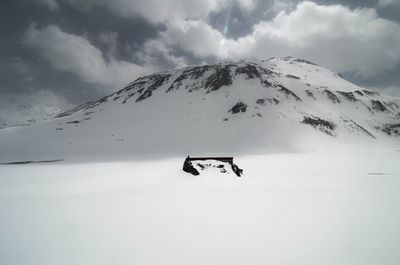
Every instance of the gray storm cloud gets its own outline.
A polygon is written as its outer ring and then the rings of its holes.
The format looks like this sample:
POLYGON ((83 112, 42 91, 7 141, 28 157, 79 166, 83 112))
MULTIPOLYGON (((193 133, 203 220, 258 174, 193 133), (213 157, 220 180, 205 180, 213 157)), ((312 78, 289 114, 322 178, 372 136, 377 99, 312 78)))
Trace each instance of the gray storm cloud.
POLYGON ((323 0, 307 1, 277 0, 273 1, 249 0, 176 0, 172 1, 150 0, 146 1, 126 0, 107 1, 103 0, 34 0, 21 3, 7 2, 16 11, 1 25, 11 25, 8 30, 15 28, 14 35, 21 39, 21 45, 14 45, 16 39, 5 40, 1 47, 7 47, 2 64, 2 84, 0 93, 3 98, 11 98, 26 97, 37 98, 34 94, 47 95, 39 91, 49 91, 67 105, 76 105, 119 89, 143 74, 196 64, 233 60, 252 57, 261 59, 270 57, 290 55, 307 59, 346 75, 353 81, 367 87, 374 87, 391 94, 400 94, 397 90, 400 85, 400 23, 393 16, 393 10, 400 7, 398 0, 362 1, 323 0), (26 10, 29 16, 22 16, 20 10, 26 10))

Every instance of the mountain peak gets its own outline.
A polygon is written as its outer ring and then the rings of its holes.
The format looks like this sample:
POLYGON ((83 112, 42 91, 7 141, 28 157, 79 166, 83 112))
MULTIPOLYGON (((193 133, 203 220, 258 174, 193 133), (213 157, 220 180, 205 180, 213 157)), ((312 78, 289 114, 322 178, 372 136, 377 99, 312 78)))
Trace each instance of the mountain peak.
MULTIPOLYGON (((52 142, 54 150, 65 150, 69 154, 84 152, 111 152, 135 154, 152 153, 177 153, 181 154, 197 152, 201 154, 229 154, 233 152, 260 152, 312 149, 327 143, 365 143, 380 142, 391 143, 400 139, 400 99, 379 94, 350 83, 331 71, 306 60, 291 57, 256 60, 251 59, 207 65, 190 66, 180 69, 156 73, 138 78, 119 91, 95 101, 86 103, 71 110, 58 115, 56 119, 19 131, 17 136, 7 138, 10 143, 28 133, 36 136, 36 142, 52 142)), ((37 151, 40 147, 30 143, 26 148, 37 151)), ((3 134, 0 141, 6 141, 3 134)), ((25 149, 24 154, 30 154, 25 149)))

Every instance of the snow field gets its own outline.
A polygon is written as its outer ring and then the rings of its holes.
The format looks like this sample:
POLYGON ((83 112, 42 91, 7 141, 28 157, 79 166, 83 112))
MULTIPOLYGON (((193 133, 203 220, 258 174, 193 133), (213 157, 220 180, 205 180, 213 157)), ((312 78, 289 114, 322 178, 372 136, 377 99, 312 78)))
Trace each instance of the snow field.
POLYGON ((235 157, 234 162, 244 170, 244 176, 240 178, 211 169, 196 177, 181 171, 184 158, 173 158, 164 160, 97 163, 74 163, 66 161, 61 163, 12 166, 0 165, 0 264, 191 264, 371 264, 398 264, 400 260, 398 249, 400 242, 400 167, 399 162, 400 152, 393 150, 373 149, 289 154, 278 154, 235 157))

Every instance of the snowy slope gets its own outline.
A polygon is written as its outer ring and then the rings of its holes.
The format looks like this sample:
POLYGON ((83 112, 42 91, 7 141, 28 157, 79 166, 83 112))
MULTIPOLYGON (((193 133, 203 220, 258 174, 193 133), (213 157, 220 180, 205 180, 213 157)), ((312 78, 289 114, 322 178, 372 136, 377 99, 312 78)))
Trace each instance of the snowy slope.
POLYGON ((135 157, 175 155, 258 153, 271 152, 313 150, 339 144, 358 143, 362 145, 377 144, 393 145, 399 143, 400 114, 400 99, 380 94, 357 86, 343 79, 337 74, 307 61, 290 57, 265 60, 244 60, 240 62, 187 67, 182 69, 159 73, 139 78, 120 91, 96 101, 87 103, 63 114, 58 115, 56 119, 24 128, 0 130, 0 161, 54 159, 69 159, 73 157, 97 157, 114 155, 135 157))
POLYGON ((27 104, 20 106, 14 111, 0 111, 0 129, 10 127, 20 126, 24 126, 32 124, 37 122, 46 120, 50 119, 54 117, 61 112, 61 109, 53 106, 49 106, 41 104, 27 104))

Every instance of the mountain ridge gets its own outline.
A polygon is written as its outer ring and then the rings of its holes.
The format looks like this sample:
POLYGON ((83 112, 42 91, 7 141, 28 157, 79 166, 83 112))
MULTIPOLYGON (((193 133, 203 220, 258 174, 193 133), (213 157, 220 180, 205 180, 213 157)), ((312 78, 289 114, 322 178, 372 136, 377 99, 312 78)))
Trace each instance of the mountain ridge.
MULTIPOLYGON (((58 154, 58 158, 71 157, 82 154, 91 155, 104 152, 138 156, 157 154, 169 155, 204 154, 230 154, 244 152, 270 152, 312 150, 329 144, 358 142, 362 144, 384 142, 390 145, 399 141, 400 131, 400 98, 387 96, 355 85, 345 80, 338 74, 305 60, 291 57, 263 60, 247 60, 209 65, 191 66, 180 69, 156 73, 138 78, 119 91, 95 101, 89 102, 56 116, 53 120, 16 131, 14 137, 7 134, 0 135, 0 142, 12 150, 12 144, 17 145, 16 141, 19 137, 32 138, 38 143, 42 143, 58 154)), ((26 158, 32 155, 36 144, 30 143, 20 150, 26 158)))

